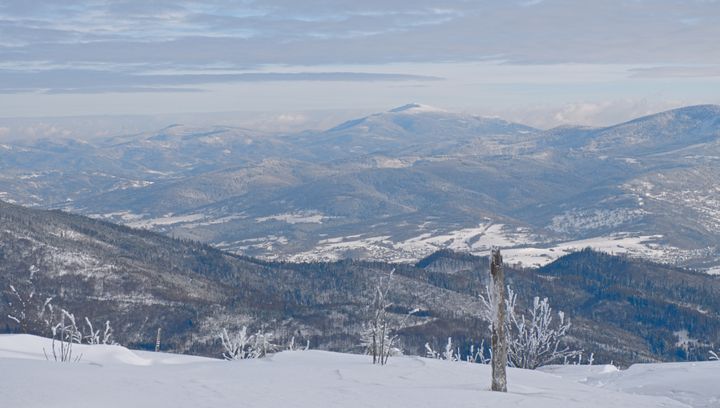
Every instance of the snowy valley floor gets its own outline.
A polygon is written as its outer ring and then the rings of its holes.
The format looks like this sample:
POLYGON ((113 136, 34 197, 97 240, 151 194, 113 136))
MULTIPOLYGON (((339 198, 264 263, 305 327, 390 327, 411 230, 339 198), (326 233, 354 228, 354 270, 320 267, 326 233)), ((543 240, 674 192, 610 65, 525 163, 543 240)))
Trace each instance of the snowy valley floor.
POLYGON ((265 359, 230 362, 190 356, 134 351, 118 346, 74 346, 74 354, 83 353, 79 363, 57 363, 44 360, 43 349, 51 350, 50 340, 28 335, 0 335, 0 406, 24 408, 41 407, 154 407, 347 407, 533 407, 720 407, 720 362, 641 364, 620 372, 611 366, 552 366, 539 371, 509 369, 509 393, 488 392, 490 367, 477 364, 457 363, 414 357, 391 358, 389 365, 384 367, 373 366, 365 356, 316 351, 281 352, 265 359))

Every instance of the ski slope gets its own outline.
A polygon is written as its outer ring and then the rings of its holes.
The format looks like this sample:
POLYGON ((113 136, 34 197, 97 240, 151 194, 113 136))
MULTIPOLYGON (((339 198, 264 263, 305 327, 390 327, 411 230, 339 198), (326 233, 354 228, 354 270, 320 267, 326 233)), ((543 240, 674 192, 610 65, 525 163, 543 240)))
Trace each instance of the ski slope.
POLYGON ((0 401, 7 407, 177 407, 349 407, 520 407, 545 408, 568 407, 703 407, 720 406, 720 392, 717 386, 720 375, 720 362, 638 365, 621 372, 610 366, 549 367, 544 371, 510 369, 508 375, 509 393, 489 392, 490 366, 451 362, 414 357, 392 357, 387 367, 373 366, 368 357, 319 351, 285 351, 264 359, 229 362, 199 357, 132 351, 119 346, 74 346, 75 355, 82 353, 82 359, 76 363, 46 362, 42 349, 51 347, 48 339, 25 335, 0 335, 0 401))

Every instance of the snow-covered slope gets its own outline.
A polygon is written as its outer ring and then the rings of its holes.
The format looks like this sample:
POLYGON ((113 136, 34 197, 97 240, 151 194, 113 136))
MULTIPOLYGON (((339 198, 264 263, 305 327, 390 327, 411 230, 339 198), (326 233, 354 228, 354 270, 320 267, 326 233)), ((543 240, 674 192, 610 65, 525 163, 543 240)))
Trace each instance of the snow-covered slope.
POLYGON ((50 347, 49 340, 25 335, 1 335, 0 343, 0 392, 4 406, 33 408, 50 406, 63 407, 200 407, 223 406, 264 407, 476 407, 659 407, 716 406, 720 394, 714 385, 720 378, 720 363, 674 364, 635 366, 626 371, 618 372, 607 367, 560 367, 547 372, 509 369, 509 393, 488 392, 490 367, 478 364, 456 363, 413 357, 392 358, 386 367, 373 366, 365 356, 313 351, 280 353, 265 359, 230 362, 186 356, 131 351, 117 346, 76 346, 76 351, 84 355, 79 363, 60 363, 44 361, 41 349, 50 347))

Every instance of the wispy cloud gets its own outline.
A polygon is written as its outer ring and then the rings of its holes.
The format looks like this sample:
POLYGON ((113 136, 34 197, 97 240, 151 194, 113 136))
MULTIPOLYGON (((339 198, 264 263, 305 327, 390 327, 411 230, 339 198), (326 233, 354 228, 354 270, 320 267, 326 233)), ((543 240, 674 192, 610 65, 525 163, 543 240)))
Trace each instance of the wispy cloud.
POLYGON ((5 0, 0 7, 0 60, 50 60, 57 63, 94 61, 108 63, 146 62, 196 65, 221 61, 238 65, 286 64, 301 65, 359 63, 470 61, 485 55, 503 55, 511 61, 556 63, 579 62, 602 63, 687 63, 720 62, 715 40, 720 34, 720 3, 697 0, 682 2, 663 0, 654 2, 617 0, 578 3, 572 0, 478 1, 451 0, 361 1, 340 0, 332 2, 313 0, 300 2, 287 0, 181 2, 161 1, 132 1, 106 2, 69 0, 61 2, 45 0, 35 1, 5 0))
MULTIPOLYGON (((69 94, 96 94, 119 93, 185 93, 206 92, 206 90, 199 88, 177 87, 152 87, 130 86, 100 87, 102 86, 92 87, 82 86, 84 87, 72 88, 53 88, 42 90, 41 92, 48 95, 69 94)), ((16 90, 12 93, 20 94, 19 93, 35 92, 35 90, 16 90)))
POLYGON ((713 65, 711 66, 665 66, 651 67, 635 68, 630 71, 633 78, 699 78, 720 77, 720 65, 713 65))
POLYGON ((529 7, 537 5, 543 3, 544 0, 528 0, 520 3, 522 6, 529 7))
MULTIPOLYGON (((127 103, 133 93, 143 93, 135 101, 148 104, 147 93, 166 94, 164 98, 153 99, 153 105, 192 110, 202 91, 219 97, 203 99, 203 107, 235 104, 238 98, 227 93, 245 84, 265 99, 272 97, 285 101, 315 91, 328 82, 345 90, 346 105, 368 104, 380 94, 411 100, 421 97, 448 101, 450 93, 467 104, 477 100, 476 94, 466 94, 476 84, 508 84, 508 74, 520 67, 541 67, 543 82, 565 84, 552 90, 553 99, 568 93, 566 102, 581 100, 588 87, 567 84, 568 67, 578 68, 572 77, 590 77, 607 65, 628 67, 622 77, 639 82, 657 79, 715 78, 720 61, 717 45, 720 29, 720 2, 705 0, 614 0, 587 2, 572 0, 390 0, 241 0, 144 1, 140 0, 5 0, 0 3, 0 93, 14 94, 14 100, 0 105, 18 114, 38 110, 48 114, 68 108, 62 93, 76 103, 84 93, 100 99, 104 93, 122 93, 127 103), (454 66, 493 59, 505 63, 500 69, 453 76, 454 66), (425 72, 421 66, 446 64, 440 71, 425 72), (398 72, 396 65, 421 67, 398 72), (555 74, 546 75, 547 66, 557 66, 555 74), (363 67, 355 70, 341 69, 347 66, 363 67), (181 94, 188 93, 180 107, 181 94), (302 91, 295 84, 307 84, 302 91)), ((527 80, 517 82, 512 94, 483 94, 488 101, 528 98, 532 91, 518 90, 527 80)), ((627 83, 593 90, 598 93, 617 92, 604 99, 616 99, 627 83)), ((336 92, 323 87, 329 94, 321 98, 330 108, 338 103, 336 92)), ((596 83, 617 78, 595 77, 585 82, 596 83)))
POLYGON ((0 92, 12 93, 31 92, 42 92, 54 94, 71 93, 138 92, 144 93, 149 92, 202 92, 202 88, 187 88, 188 85, 201 85, 223 83, 248 82, 316 81, 371 82, 383 81, 387 82, 408 81, 437 81, 443 79, 435 76, 388 73, 340 72, 260 72, 221 74, 141 74, 94 70, 53 69, 45 71, 40 75, 34 72, 18 71, 5 71, 0 77, 0 92))

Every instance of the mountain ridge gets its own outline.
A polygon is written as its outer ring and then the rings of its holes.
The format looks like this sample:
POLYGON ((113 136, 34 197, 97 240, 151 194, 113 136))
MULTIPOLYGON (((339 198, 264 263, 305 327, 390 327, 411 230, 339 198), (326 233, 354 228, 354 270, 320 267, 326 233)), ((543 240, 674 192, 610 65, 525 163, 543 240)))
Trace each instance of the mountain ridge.
POLYGON ((485 119, 450 112, 380 113, 356 119, 374 124, 279 135, 221 127, 222 133, 206 135, 221 128, 177 128, 173 133, 184 136, 152 141, 148 138, 163 132, 149 132, 127 139, 123 145, 65 144, 57 148, 9 146, 0 157, 0 199, 46 208, 58 208, 209 243, 240 254, 276 259, 340 259, 347 256, 374 259, 415 261, 441 248, 461 249, 486 255, 488 239, 503 239, 515 260, 529 266, 541 266, 569 248, 588 245, 679 265, 710 269, 720 267, 720 210, 715 181, 720 177, 720 138, 720 107, 706 105, 677 109, 604 128, 534 129, 496 119, 485 119), (489 224, 495 236, 483 235, 489 224))

